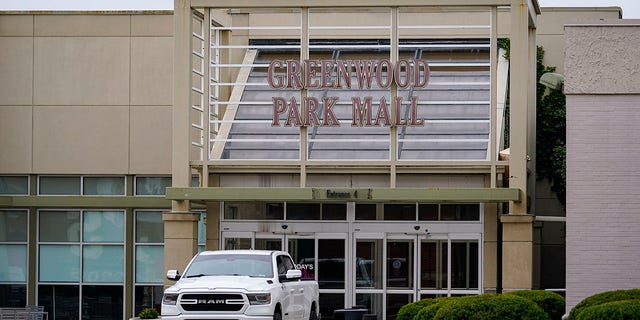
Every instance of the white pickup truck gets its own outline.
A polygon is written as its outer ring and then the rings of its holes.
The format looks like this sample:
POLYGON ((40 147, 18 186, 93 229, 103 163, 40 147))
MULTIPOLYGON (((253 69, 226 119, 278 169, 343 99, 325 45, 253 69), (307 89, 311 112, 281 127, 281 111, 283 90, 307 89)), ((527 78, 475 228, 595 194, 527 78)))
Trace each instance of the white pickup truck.
POLYGON ((178 281, 174 285, 164 291, 161 314, 163 320, 179 320, 211 319, 219 320, 319 320, 319 294, 317 281, 301 279, 301 271, 297 269, 288 252, 278 251, 245 250, 202 251, 193 258, 182 275, 176 270, 168 270, 167 279, 178 281))

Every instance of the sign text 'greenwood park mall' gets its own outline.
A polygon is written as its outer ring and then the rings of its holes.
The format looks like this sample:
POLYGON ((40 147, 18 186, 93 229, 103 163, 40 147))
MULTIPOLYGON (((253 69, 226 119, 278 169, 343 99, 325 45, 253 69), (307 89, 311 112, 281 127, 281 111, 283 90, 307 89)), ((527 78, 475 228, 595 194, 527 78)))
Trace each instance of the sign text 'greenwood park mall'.
MULTIPOLYGON (((429 80, 429 67, 425 59, 403 59, 394 64, 389 59, 373 60, 306 60, 302 62, 295 60, 281 60, 275 59, 268 66, 268 84, 273 89, 332 89, 336 90, 367 89, 375 88, 388 89, 395 83, 398 89, 412 88, 417 89, 426 87, 429 80), (276 69, 286 69, 285 73, 276 73, 276 69)), ((321 98, 305 97, 299 103, 294 96, 288 100, 282 97, 272 97, 273 107, 272 126, 341 126, 333 110, 340 98, 334 96, 325 96, 321 98), (285 115, 286 119, 282 122, 280 117, 285 115)), ((402 114, 403 97, 398 96, 388 102, 384 95, 380 98, 377 110, 372 109, 373 99, 370 95, 365 97, 351 97, 352 120, 350 126, 359 127, 382 126, 424 126, 424 118, 418 118, 417 109, 417 96, 408 97, 408 113, 402 114)))

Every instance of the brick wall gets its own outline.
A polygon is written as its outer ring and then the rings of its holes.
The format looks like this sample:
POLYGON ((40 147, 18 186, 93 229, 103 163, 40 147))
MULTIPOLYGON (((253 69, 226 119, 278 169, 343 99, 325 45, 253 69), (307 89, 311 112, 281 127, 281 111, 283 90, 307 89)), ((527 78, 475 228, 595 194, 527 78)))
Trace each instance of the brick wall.
POLYGON ((626 39, 640 37, 640 27, 621 22, 621 26, 605 25, 566 26, 565 66, 567 106, 567 310, 589 295, 604 291, 640 287, 640 84, 632 79, 638 76, 635 71, 640 66, 639 43, 631 43, 626 39))

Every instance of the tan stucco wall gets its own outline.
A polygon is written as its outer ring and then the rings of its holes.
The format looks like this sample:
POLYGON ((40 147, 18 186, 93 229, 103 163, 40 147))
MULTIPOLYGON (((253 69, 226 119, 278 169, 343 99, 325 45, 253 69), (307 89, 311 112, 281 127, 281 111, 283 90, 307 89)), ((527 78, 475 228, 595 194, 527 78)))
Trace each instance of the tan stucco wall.
POLYGON ((536 37, 538 46, 542 46, 545 50, 544 64, 548 66, 555 66, 558 72, 562 73, 564 65, 564 25, 570 23, 574 23, 578 21, 606 19, 620 19, 621 11, 620 7, 584 7, 580 8, 558 7, 544 7, 540 9, 542 13, 538 18, 537 23, 536 37))
POLYGON ((171 124, 173 45, 171 11, 152 15, 135 13, 97 14, 0 14, 0 81, 0 121, 5 122, 0 128, 0 149, 12 151, 0 154, 0 173, 129 174, 169 174, 171 169, 171 124))

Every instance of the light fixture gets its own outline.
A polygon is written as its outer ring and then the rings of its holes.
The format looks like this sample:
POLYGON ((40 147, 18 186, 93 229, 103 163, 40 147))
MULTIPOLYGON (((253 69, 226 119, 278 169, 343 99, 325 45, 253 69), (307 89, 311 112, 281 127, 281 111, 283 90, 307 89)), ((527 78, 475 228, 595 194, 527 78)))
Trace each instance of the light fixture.
POLYGON ((558 90, 563 91, 564 77, 562 74, 556 73, 544 73, 540 78, 539 83, 549 88, 554 90, 558 90))

